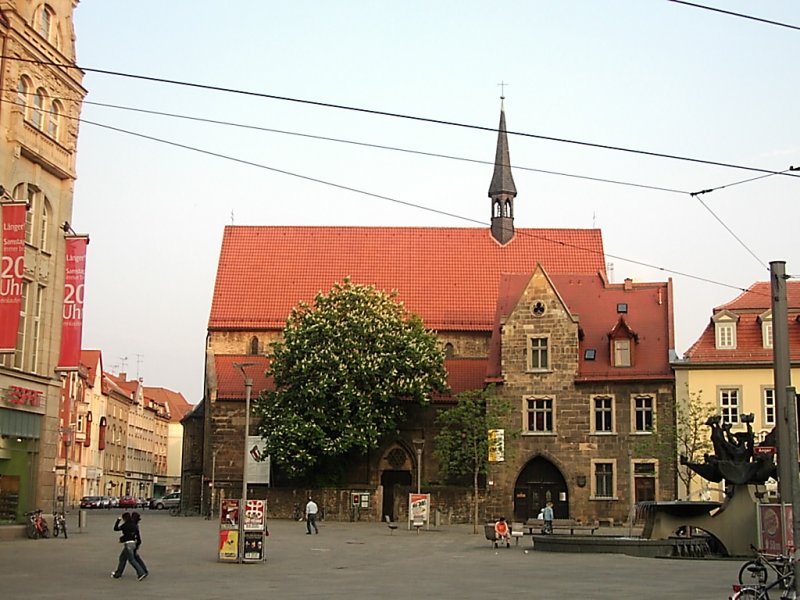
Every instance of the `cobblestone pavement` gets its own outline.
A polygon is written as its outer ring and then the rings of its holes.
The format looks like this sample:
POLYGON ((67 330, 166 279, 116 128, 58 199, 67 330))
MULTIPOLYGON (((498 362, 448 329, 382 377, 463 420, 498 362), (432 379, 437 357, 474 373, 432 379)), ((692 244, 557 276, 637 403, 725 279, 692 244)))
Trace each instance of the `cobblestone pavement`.
POLYGON ((0 542, 0 595, 4 598, 46 599, 175 598, 207 599, 298 598, 407 600, 415 596, 456 599, 498 597, 537 599, 671 599, 712 600, 728 598, 741 561, 648 559, 606 554, 554 554, 531 551, 529 537, 518 547, 493 549, 482 534, 472 535, 470 526, 455 526, 417 533, 400 528, 392 534, 385 524, 321 522, 319 535, 305 535, 305 524, 283 520, 270 521, 266 563, 244 565, 220 563, 216 560, 217 523, 200 517, 173 517, 164 512, 144 511, 142 525, 144 543, 141 550, 152 576, 138 583, 130 566, 121 580, 110 579, 120 548, 112 525, 119 512, 89 511, 86 533, 74 532, 78 513, 69 514, 70 539, 20 540, 0 542))

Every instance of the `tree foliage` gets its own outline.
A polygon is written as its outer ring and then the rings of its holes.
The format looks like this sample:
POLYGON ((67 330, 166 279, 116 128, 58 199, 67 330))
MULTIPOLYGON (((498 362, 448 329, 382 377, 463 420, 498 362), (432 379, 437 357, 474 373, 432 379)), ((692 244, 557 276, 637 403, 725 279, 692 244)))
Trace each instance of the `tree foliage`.
POLYGON ((467 475, 471 476, 473 488, 473 520, 474 532, 477 532, 479 515, 478 506, 479 476, 487 472, 490 447, 489 430, 500 428, 506 405, 494 395, 494 388, 491 386, 484 390, 472 390, 456 395, 457 404, 451 408, 444 411, 437 417, 437 423, 441 428, 436 440, 435 456, 445 478, 452 479, 467 475), (487 410, 487 405, 491 405, 492 410, 487 410))
POLYGON ((396 292, 388 293, 346 280, 333 285, 329 293, 318 293, 312 305, 301 303, 292 310, 283 332, 283 339, 272 345, 270 375, 274 382, 274 391, 266 391, 255 403, 256 412, 262 417, 259 432, 265 442, 266 450, 279 468, 291 477, 300 477, 332 459, 377 447, 381 437, 396 431, 403 414, 403 401, 426 402, 433 391, 446 390, 444 357, 435 334, 426 330, 420 318, 410 313, 397 300, 396 292))
MULTIPOLYGON (((712 452, 712 445, 710 439, 710 430, 707 424, 707 419, 715 413, 715 408, 703 399, 702 390, 698 393, 690 392, 686 401, 676 405, 677 449, 679 456, 692 463, 702 462, 705 454, 712 452)), ((687 496, 692 494, 691 486, 695 477, 699 477, 696 473, 682 464, 678 469, 678 475, 686 490, 687 496)))

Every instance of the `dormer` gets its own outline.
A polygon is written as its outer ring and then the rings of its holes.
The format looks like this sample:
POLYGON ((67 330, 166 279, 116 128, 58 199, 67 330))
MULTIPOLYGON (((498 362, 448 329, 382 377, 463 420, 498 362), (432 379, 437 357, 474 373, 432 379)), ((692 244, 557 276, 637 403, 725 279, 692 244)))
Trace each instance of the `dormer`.
POLYGON ((762 346, 766 349, 771 349, 773 346, 773 336, 772 315, 771 310, 768 310, 759 315, 757 319, 761 326, 762 338, 762 346))
POLYGON ((632 367, 634 360, 634 344, 638 342, 638 335, 630 327, 623 316, 620 317, 617 323, 608 335, 610 342, 610 355, 613 367, 632 367))
POLYGON ((713 315, 712 319, 715 329, 715 345, 716 349, 725 350, 731 350, 736 349, 737 344, 736 326, 740 316, 727 310, 723 310, 713 315))

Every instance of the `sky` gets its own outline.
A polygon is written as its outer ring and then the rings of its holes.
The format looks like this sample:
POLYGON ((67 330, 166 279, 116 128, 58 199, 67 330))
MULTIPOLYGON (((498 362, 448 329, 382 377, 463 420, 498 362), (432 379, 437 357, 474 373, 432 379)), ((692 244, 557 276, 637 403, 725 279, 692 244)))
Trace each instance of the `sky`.
MULTIPOLYGON (((770 261, 785 261, 787 273, 800 275, 800 245, 796 240, 800 178, 778 175, 730 186, 761 173, 543 139, 556 138, 777 171, 800 165, 800 127, 796 65, 799 31, 661 0, 476 0, 383 2, 152 0, 82 0, 75 11, 77 61, 81 67, 249 92, 240 94, 87 71, 83 83, 89 93, 82 109, 72 227, 89 235, 83 348, 102 349, 105 369, 182 393, 193 405, 202 399, 206 332, 223 230, 226 225, 488 226, 491 213, 487 194, 494 159, 496 132, 318 106, 311 101, 496 129, 503 89, 511 158, 516 186, 515 227, 601 228, 612 282, 674 280, 676 350, 681 356, 702 333, 715 307, 732 299, 756 281, 768 280, 770 261), (601 182, 586 177, 664 188, 669 191, 601 182), (698 197, 691 193, 729 185, 698 197), (362 144, 414 150, 402 152, 362 144)), ((707 1, 708 5, 800 26, 800 5, 793 0, 707 1)))

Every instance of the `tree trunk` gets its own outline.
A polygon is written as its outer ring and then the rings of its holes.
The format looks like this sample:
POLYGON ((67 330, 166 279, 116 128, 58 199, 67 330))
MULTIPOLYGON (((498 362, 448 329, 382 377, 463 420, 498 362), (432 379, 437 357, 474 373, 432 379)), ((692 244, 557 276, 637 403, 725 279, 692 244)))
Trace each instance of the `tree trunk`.
POLYGON ((478 533, 479 505, 478 489, 479 474, 477 466, 474 470, 473 477, 473 535, 478 533))

